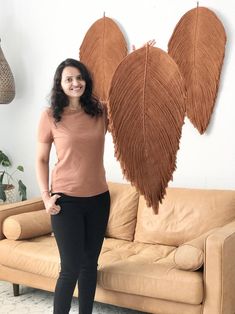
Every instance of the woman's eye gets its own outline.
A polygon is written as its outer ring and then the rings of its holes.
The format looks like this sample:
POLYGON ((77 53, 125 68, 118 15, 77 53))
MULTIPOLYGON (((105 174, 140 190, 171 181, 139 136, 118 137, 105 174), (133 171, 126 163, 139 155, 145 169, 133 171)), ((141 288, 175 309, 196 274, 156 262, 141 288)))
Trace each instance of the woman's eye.
POLYGON ((77 80, 81 81, 82 80, 83 80, 82 76, 80 74, 78 77, 77 75, 77 80))

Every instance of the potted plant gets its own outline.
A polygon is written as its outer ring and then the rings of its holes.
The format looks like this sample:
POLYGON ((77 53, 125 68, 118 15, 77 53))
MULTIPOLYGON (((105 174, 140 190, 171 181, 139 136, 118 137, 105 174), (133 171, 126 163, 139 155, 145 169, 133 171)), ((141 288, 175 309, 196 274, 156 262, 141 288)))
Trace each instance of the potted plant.
POLYGON ((4 154, 0 149, 0 199, 4 202, 8 201, 7 200, 7 194, 8 196, 10 190, 14 192, 15 187, 14 183, 17 182, 18 184, 18 190, 20 197, 22 201, 27 199, 27 191, 26 187, 22 181, 15 178, 15 175, 17 171, 23 172, 24 170, 23 166, 18 166, 14 171, 10 173, 8 168, 12 166, 12 164, 10 160, 6 154, 4 154))

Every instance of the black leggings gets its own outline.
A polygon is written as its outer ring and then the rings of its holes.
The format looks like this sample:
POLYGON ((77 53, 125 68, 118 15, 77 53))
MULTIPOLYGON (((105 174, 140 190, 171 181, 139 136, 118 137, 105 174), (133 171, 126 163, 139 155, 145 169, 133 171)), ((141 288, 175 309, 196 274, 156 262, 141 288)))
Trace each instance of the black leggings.
POLYGON ((59 193, 62 196, 56 201, 61 207, 59 214, 51 216, 52 227, 59 251, 61 263, 61 269, 55 290, 54 301, 54 314, 68 314, 70 309, 73 295, 76 284, 78 281, 79 299, 79 314, 91 314, 92 311, 97 279, 97 263, 104 237, 109 215, 110 205, 110 198, 109 191, 98 195, 90 197, 77 197, 69 196, 59 193))

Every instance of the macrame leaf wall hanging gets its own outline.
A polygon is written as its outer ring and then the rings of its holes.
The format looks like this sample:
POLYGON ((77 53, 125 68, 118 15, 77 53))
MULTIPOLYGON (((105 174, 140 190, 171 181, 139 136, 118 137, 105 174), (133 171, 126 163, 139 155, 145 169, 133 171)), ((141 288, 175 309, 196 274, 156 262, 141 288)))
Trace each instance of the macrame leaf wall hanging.
POLYGON ((90 28, 86 34, 80 48, 80 60, 87 66, 91 73, 93 78, 94 86, 94 94, 98 97, 100 101, 107 101, 108 97, 108 92, 111 80, 114 72, 119 64, 127 54, 127 45, 124 37, 117 24, 113 20, 109 18, 104 16, 104 17, 96 21, 90 28))
POLYGON ((176 26, 168 44, 168 51, 170 55, 177 63, 185 79, 187 91, 186 113, 188 117, 202 135, 208 126, 215 102, 218 89, 221 70, 225 52, 226 36, 224 28, 217 16, 210 10, 204 7, 198 7, 187 12, 180 20, 176 26))
POLYGON ((155 212, 158 213, 158 206, 164 196, 166 188, 175 168, 176 158, 176 154, 178 149, 185 112, 185 91, 184 82, 177 65, 171 57, 165 52, 160 49, 147 45, 147 46, 137 50, 128 55, 119 65, 113 76, 110 89, 108 106, 110 125, 110 129, 112 133, 115 146, 115 156, 120 162, 124 175, 137 189, 145 197, 148 206, 152 206, 155 212))

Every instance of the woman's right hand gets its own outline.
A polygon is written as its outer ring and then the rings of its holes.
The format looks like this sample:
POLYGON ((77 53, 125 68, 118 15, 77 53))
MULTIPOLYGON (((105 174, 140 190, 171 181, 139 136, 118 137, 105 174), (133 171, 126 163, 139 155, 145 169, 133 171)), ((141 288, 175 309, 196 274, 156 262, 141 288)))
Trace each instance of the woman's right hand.
POLYGON ((47 213, 51 215, 55 215, 59 213, 61 209, 60 205, 56 205, 56 203, 57 199, 61 197, 60 195, 56 194, 55 194, 52 196, 48 195, 43 197, 43 199, 45 207, 47 213))

